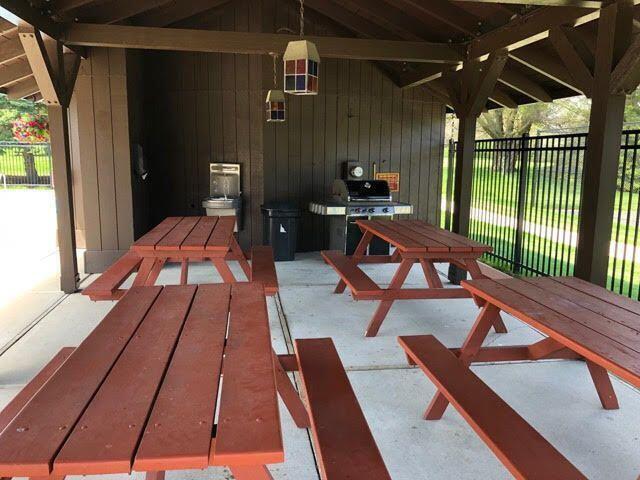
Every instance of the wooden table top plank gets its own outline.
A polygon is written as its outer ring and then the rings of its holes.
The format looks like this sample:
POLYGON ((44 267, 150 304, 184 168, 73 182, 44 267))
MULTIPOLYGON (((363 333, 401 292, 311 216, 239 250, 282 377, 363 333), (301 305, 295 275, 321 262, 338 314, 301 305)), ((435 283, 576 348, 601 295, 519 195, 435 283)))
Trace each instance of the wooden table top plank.
POLYGON ((573 320, 590 329, 607 337, 611 340, 632 349, 640 354, 640 336, 637 331, 619 323, 615 322, 592 311, 575 302, 560 295, 549 289, 541 288, 534 284, 520 279, 514 279, 496 280, 496 282, 510 289, 523 295, 546 308, 573 320))
POLYGON ((208 466, 218 388, 220 377, 228 317, 231 288, 229 284, 199 285, 179 340, 176 349, 157 397, 134 461, 133 469, 139 471, 152 471, 194 469, 203 469, 208 466))
POLYGON ((165 286, 85 411, 55 459, 53 471, 54 475, 128 473, 151 407, 176 343, 197 287, 193 285, 165 286))
POLYGON ((623 308, 636 315, 640 315, 640 302, 625 296, 620 295, 581 279, 574 277, 553 277, 556 281, 564 284, 574 289, 594 297, 604 302, 623 308))
POLYGON ((488 279, 462 281, 461 285, 475 295, 488 301, 507 313, 527 323, 587 358, 618 375, 636 386, 640 386, 640 356, 637 352, 626 346, 614 341, 598 332, 591 329, 534 301, 522 294, 508 288, 494 280, 488 279))
POLYGON ((388 242, 400 250, 407 252, 426 252, 426 247, 416 240, 401 234, 390 228, 384 222, 371 220, 357 220, 356 224, 363 228, 370 231, 377 236, 388 242))
POLYGON ((426 234, 425 233, 414 228, 411 225, 398 223, 401 222, 396 220, 390 221, 383 221, 385 226, 406 237, 417 241, 429 252, 447 252, 451 251, 451 246, 439 241, 435 238, 426 234))
POLYGON ((136 241, 134 243, 131 248, 134 250, 154 250, 157 243, 163 239, 182 219, 184 217, 167 217, 159 224, 136 241))
POLYGON ((407 224, 412 226, 427 235, 431 235, 435 239, 445 244, 450 245, 453 251, 464 251, 483 252, 492 251, 492 247, 473 240, 466 237, 420 220, 400 220, 401 224, 407 224))
POLYGON ((197 224, 201 217, 195 216, 186 216, 188 217, 183 217, 181 221, 156 244, 155 249, 166 251, 180 250, 182 244, 197 224))
POLYGON ((205 216, 200 218, 197 224, 181 244, 181 250, 204 250, 208 240, 217 222, 219 217, 215 216, 205 216))
POLYGON ((524 277, 524 281, 545 289, 570 300, 575 303, 612 321, 624 325, 637 332, 640 332, 640 315, 634 313, 615 304, 606 302, 598 298, 571 287, 559 281, 554 277, 524 277))
POLYGON ((73 428, 83 411, 106 376, 159 293, 162 287, 131 288, 128 295, 119 301, 104 319, 71 355, 50 380, 46 383, 0 435, 0 476, 48 476, 54 457, 73 428))
POLYGON ((234 230, 236 222, 235 216, 221 216, 218 220, 206 245, 206 250, 214 250, 227 251, 230 246, 230 240, 234 230))
POLYGON ((284 462, 284 454, 273 362, 271 339, 264 290, 261 284, 249 283, 237 283, 232 285, 228 338, 223 365, 223 385, 219 406, 218 426, 210 460, 212 465, 257 465, 284 462))

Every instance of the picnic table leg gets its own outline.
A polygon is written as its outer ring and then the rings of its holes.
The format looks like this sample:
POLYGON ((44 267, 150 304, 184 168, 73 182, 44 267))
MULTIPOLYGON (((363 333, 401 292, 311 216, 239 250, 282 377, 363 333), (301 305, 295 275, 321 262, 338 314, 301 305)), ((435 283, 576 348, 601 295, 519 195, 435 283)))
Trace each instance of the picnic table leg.
MULTIPOLYGON (((379 305, 365 332, 365 336, 370 337, 376 336, 382 323, 389 311, 394 301, 395 300, 382 300, 379 305)), ((387 290, 400 290, 416 259, 408 259, 404 258, 401 262, 387 290)))
POLYGON ((443 288, 443 285, 435 268, 432 262, 426 259, 420 259, 420 263, 422 267, 427 283, 430 288, 443 288))
POLYGON ((236 280, 232 272, 227 264, 223 258, 219 257, 212 257, 211 260, 214 266, 222 278, 224 283, 236 283, 236 280))
POLYGON ((233 475, 236 480, 274 480, 267 468, 263 465, 260 466, 229 466, 230 469, 233 475))
MULTIPOLYGON (((500 310, 492 304, 486 303, 483 307, 464 343, 460 350, 459 357, 460 361, 465 365, 470 365, 473 358, 481 348, 482 344, 489 332, 496 314, 500 310)), ((438 391, 434 396, 426 410, 423 417, 426 420, 436 420, 441 418, 445 411, 449 403, 444 395, 438 391)))
POLYGON ((604 409, 610 410, 619 408, 619 404, 607 370, 587 359, 586 363, 602 405, 604 409))
POLYGON ((164 480, 165 478, 165 471, 149 471, 151 472, 147 472, 145 476, 145 480, 164 480))
POLYGON ((276 384, 278 392, 295 422, 299 428, 311 428, 309 415, 298 393, 293 386, 289 377, 283 367, 277 354, 273 351, 274 366, 276 378, 276 384))
MULTIPOLYGON (((358 264, 365 252, 368 246, 373 238, 373 234, 369 231, 365 231, 360 241, 354 252, 351 257, 355 264, 358 264)), ((341 278, 333 292, 338 294, 343 293, 346 287, 346 284, 341 278)))
MULTIPOLYGON (((482 274, 476 260, 474 259, 470 259, 466 261, 467 269, 472 279, 479 279, 488 278, 482 274)), ((495 317, 492 321, 496 333, 508 333, 507 329, 500 315, 499 311, 496 311, 495 317)), ((485 300, 474 296, 474 300, 479 307, 481 307, 486 303, 485 300)))
POLYGON ((155 259, 151 257, 147 257, 142 260, 140 265, 135 278, 133 282, 132 286, 144 286, 148 277, 152 270, 155 263, 155 259))
POLYGON ((185 286, 188 282, 188 273, 189 265, 188 262, 190 261, 186 258, 182 260, 181 265, 181 269, 180 284, 185 286))
POLYGON ((250 280, 251 276, 251 268, 245 255, 237 241, 235 235, 232 235, 230 246, 231 251, 234 255, 239 264, 246 276, 247 280, 250 280))
POLYGON ((155 283, 163 267, 166 262, 166 258, 158 258, 155 262, 153 267, 145 283, 146 286, 151 286, 155 285, 155 283))

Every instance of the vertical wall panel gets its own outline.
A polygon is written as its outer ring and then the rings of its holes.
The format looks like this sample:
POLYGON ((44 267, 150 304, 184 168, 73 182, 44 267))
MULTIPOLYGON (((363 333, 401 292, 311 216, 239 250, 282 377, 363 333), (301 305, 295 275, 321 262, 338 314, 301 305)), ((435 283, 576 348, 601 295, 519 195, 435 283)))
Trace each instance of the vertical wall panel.
MULTIPOLYGON (((401 176, 401 191, 393 197, 415 204, 415 217, 436 221, 437 209, 432 204, 439 187, 444 108, 422 89, 400 90, 374 63, 352 60, 322 59, 320 70, 320 93, 317 97, 287 96, 287 121, 283 123, 266 123, 263 98, 273 85, 271 57, 263 56, 220 54, 194 54, 175 52, 155 52, 144 57, 150 96, 166 120, 153 119, 150 125, 165 123, 167 131, 163 134, 151 136, 154 168, 166 178, 152 195, 159 205, 155 222, 170 213, 191 213, 190 206, 207 194, 207 164, 212 161, 242 164, 245 222, 240 237, 243 247, 262 242, 260 205, 265 201, 286 200, 294 202, 303 212, 299 241, 299 250, 317 250, 328 246, 328 220, 306 212, 309 201, 326 197, 335 178, 340 176, 343 161, 359 161, 370 177, 375 162, 378 171, 399 172, 401 176), (154 82, 155 74, 165 77, 154 82)), ((274 32, 283 27, 298 30, 297 4, 273 0, 238 0, 223 8, 217 20, 211 15, 206 27, 230 30, 274 32)), ((309 23, 306 28, 309 34, 332 34, 331 27, 309 23)), ((279 57, 277 64, 277 80, 282 89, 282 61, 279 57)))

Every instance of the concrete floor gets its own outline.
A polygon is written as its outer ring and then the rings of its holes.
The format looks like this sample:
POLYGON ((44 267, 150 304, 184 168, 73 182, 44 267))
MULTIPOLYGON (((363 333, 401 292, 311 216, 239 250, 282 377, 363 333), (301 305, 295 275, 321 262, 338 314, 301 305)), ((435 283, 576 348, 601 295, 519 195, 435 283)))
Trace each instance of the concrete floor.
MULTIPOLYGON (((421 415, 434 390, 433 385, 418 369, 408 367, 396 339, 398 335, 432 333, 448 346, 460 346, 477 314, 477 309, 470 300, 406 301, 395 303, 377 338, 364 339, 363 331, 376 306, 375 302, 354 302, 348 294, 334 295, 332 291, 337 276, 316 254, 302 254, 296 262, 277 263, 281 289, 279 298, 268 300, 274 347, 278 353, 292 352, 292 339, 315 337, 333 338, 392 477, 399 480, 436 479, 506 479, 512 477, 454 409, 450 408, 440 422, 421 421, 421 415)), ((636 479, 640 473, 640 392, 615 378, 614 383, 621 405, 620 411, 602 410, 584 363, 569 361, 547 361, 543 362, 476 366, 472 369, 591 479, 636 479)), ((112 307, 112 302, 95 303, 78 294, 66 296, 56 291, 57 279, 51 278, 0 309, 0 333, 11 328, 12 340, 0 355, 0 406, 6 404, 19 390, 61 347, 80 343, 112 307)), ((282 407, 286 463, 269 467, 275 479, 304 480, 318 478, 308 432, 296 428, 286 410, 282 407)), ((491 334, 489 340, 493 345, 528 343, 540 338, 539 333, 507 316, 508 335, 491 334)), ((171 479, 231 479, 231 475, 224 468, 202 471, 174 472, 167 475, 171 479)), ((192 266, 189 280, 193 283, 217 282, 219 278, 209 265, 192 266)), ((390 282, 395 265, 366 265, 365 269, 378 282, 390 282)), ((179 269, 173 265, 162 272, 159 283, 178 283, 179 269)), ((424 281, 419 268, 414 268, 408 280, 408 284, 421 285, 424 281)), ((103 478, 130 478, 125 475, 110 475, 103 478)), ((234 264, 237 277, 243 278, 234 264)))

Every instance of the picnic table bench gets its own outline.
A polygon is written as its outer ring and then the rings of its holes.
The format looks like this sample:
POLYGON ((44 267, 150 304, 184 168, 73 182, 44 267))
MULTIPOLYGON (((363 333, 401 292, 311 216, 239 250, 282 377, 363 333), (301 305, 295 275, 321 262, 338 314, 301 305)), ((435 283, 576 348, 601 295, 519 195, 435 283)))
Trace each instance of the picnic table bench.
POLYGON ((273 256, 270 247, 253 247, 251 254, 251 265, 234 236, 235 217, 193 216, 190 217, 169 217, 135 242, 127 253, 115 262, 82 292, 93 300, 115 300, 122 297, 126 290, 120 287, 133 273, 137 273, 132 286, 151 286, 155 284, 162 269, 167 262, 176 262, 181 264, 180 284, 187 284, 189 263, 194 262, 211 261, 225 283, 232 283, 236 281, 233 273, 226 262, 232 260, 238 261, 248 280, 264 283, 266 295, 275 295, 279 289, 273 256))
POLYGON ((436 386, 438 391, 425 412, 424 419, 433 420, 441 418, 449 402, 455 407, 516 478, 567 479, 586 478, 532 427, 476 376, 468 368, 470 363, 551 359, 584 359, 603 409, 618 409, 618 402, 608 372, 612 372, 636 387, 640 387, 640 303, 574 277, 463 280, 462 286, 485 303, 462 347, 448 349, 431 335, 399 337, 399 341, 410 362, 419 366, 436 386), (547 337, 530 345, 482 347, 498 310, 506 312, 543 333, 547 337))
POLYGON ((202 469, 212 465, 227 465, 237 480, 272 479, 266 465, 285 461, 278 403, 278 392, 299 428, 311 427, 324 479, 339 480, 354 478, 390 479, 331 339, 296 340, 296 355, 276 355, 272 348, 264 288, 260 283, 237 283, 233 284, 132 287, 87 338, 76 349, 63 349, 0 414, 0 477, 63 478, 67 475, 81 475, 146 472, 148 480, 161 480, 167 470, 202 469), (309 406, 307 410, 283 368, 300 371, 309 406))
MULTIPOLYGON (((348 256, 338 251, 321 251, 323 258, 338 274, 340 278, 334 293, 343 293, 348 285, 354 300, 376 300, 381 301, 365 332, 366 337, 376 336, 394 301, 398 300, 421 299, 470 298, 471 294, 467 290, 460 288, 444 288, 434 265, 437 261, 453 263, 468 271, 472 278, 486 278, 479 265, 478 258, 487 252, 491 251, 491 247, 419 220, 357 220, 356 224, 362 229, 363 236, 352 256, 348 256), (399 263, 398 268, 388 288, 381 287, 358 266, 359 263, 399 263), (402 288, 405 281, 412 267, 416 262, 420 264, 424 274, 428 288, 402 288), (368 246, 374 237, 378 237, 388 242, 397 249, 392 255, 365 255, 368 246)), ((493 322, 497 332, 506 332, 506 327, 497 314, 493 322)))

